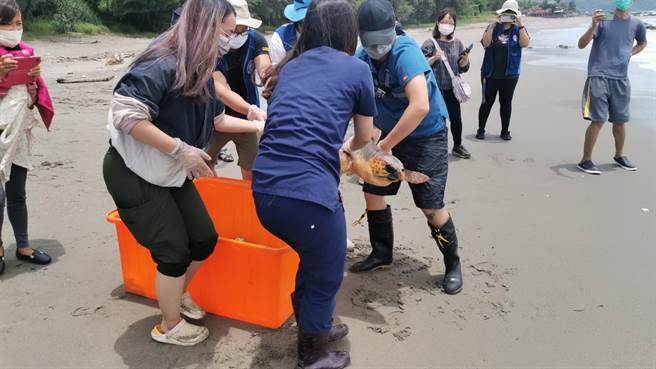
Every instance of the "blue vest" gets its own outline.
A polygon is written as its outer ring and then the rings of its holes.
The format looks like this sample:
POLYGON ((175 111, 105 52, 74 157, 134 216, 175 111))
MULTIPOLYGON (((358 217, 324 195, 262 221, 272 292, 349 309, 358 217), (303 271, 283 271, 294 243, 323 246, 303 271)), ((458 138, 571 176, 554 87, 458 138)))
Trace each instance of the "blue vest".
POLYGON ((278 28, 275 32, 276 32, 282 40, 285 51, 290 51, 294 46, 297 40, 297 34, 296 27, 294 23, 288 23, 278 28))
MULTIPOLYGON (((522 49, 519 44, 519 35, 520 31, 517 26, 513 26, 509 35, 508 52, 506 71, 506 76, 518 76, 520 73, 521 65, 522 49)), ((485 49, 485 54, 483 64, 481 69, 481 73, 483 77, 487 78, 491 77, 494 73, 495 64, 494 59, 494 54, 491 46, 485 49)), ((493 43, 504 30, 504 29, 502 24, 498 24, 493 31, 493 43)))
MULTIPOLYGON (((260 106, 259 91, 255 82, 255 73, 257 73, 254 60, 255 58, 255 35, 257 31, 252 28, 249 32, 247 44, 247 49, 242 68, 244 82, 247 92, 245 99, 248 103, 253 104, 259 107, 260 106)), ((224 58, 222 58, 219 65, 219 70, 226 74, 229 68, 224 58)))

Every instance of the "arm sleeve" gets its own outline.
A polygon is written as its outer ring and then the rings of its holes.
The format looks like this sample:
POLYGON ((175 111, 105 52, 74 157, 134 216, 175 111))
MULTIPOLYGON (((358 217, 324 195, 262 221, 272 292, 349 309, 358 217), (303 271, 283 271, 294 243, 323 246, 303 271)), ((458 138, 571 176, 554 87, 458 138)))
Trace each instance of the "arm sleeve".
POLYGON ((215 100, 215 115, 214 113, 215 120, 221 116, 224 115, 225 111, 225 105, 223 101, 220 97, 217 97, 215 100))
POLYGON ((269 50, 269 52, 273 65, 277 65, 284 59, 286 55, 286 51, 278 33, 274 33, 271 39, 269 50))
POLYGON ((257 57, 261 55, 268 55, 270 51, 269 46, 266 39, 260 32, 256 32, 255 35, 255 52, 254 56, 257 57))
POLYGON ((114 91, 118 95, 132 98, 147 106, 152 120, 156 120, 160 110, 159 106, 174 82, 171 74, 176 72, 167 70, 165 58, 152 62, 145 62, 137 65, 126 74, 118 83, 114 91))
POLYGON ((637 26, 635 40, 636 38, 637 43, 641 45, 647 42, 646 33, 646 28, 643 22, 639 21, 637 26))
POLYGON ((362 65, 358 74, 359 78, 359 88, 354 111, 355 114, 369 117, 377 117, 377 110, 375 100, 375 95, 373 81, 369 68, 365 63, 357 63, 362 65))
POLYGON ((426 58, 432 57, 435 53, 436 51, 433 42, 429 39, 422 44, 421 50, 423 54, 426 58))
POLYGON ((602 28, 604 27, 605 22, 602 22, 598 24, 593 34, 593 39, 595 39, 599 37, 602 33, 603 32, 602 28))
POLYGON ((421 74, 425 75, 429 73, 431 69, 426 59, 417 46, 410 46, 401 51, 401 52, 397 58, 394 71, 401 87, 405 89, 406 86, 412 79, 421 74))

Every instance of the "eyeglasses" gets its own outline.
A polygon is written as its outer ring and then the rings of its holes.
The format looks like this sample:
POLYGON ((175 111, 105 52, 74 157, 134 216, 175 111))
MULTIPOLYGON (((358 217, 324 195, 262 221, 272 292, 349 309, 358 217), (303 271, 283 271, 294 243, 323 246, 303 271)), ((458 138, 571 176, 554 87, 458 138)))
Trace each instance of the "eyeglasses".
POLYGON ((242 32, 237 32, 237 30, 236 28, 234 34, 240 36, 247 34, 250 30, 250 27, 245 27, 240 31, 242 32))
POLYGON ((220 27, 219 28, 222 34, 220 35, 223 37, 227 39, 228 41, 236 37, 239 34, 237 34, 233 32, 230 34, 228 33, 220 27))

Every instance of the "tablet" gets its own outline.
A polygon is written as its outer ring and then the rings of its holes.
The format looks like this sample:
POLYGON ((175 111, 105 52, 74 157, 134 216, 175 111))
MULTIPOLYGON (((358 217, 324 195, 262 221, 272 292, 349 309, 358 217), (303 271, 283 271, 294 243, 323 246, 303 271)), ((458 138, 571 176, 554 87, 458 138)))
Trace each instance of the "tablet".
POLYGON ((29 84, 35 81, 36 79, 28 75, 29 71, 38 66, 41 62, 41 57, 17 57, 13 59, 18 62, 17 69, 10 72, 7 75, 2 81, 1 84, 5 86, 12 86, 29 84))

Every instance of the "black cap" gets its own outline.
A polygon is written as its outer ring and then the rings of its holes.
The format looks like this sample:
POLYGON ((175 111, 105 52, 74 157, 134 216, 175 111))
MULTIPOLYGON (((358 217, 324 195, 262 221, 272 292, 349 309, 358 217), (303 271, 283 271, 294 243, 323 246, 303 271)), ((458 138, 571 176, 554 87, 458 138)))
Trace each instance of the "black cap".
POLYGON ((373 31, 386 30, 395 27, 396 19, 394 9, 391 3, 387 0, 368 0, 361 5, 358 11, 358 18, 360 33, 373 31))

